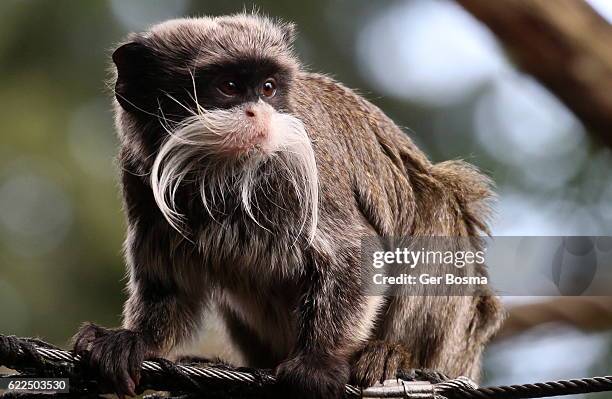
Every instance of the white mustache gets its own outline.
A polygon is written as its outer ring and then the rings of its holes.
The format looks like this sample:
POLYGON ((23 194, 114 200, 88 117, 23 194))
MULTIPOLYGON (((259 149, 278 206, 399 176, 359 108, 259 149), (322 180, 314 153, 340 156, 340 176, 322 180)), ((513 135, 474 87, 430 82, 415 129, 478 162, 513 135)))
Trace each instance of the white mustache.
POLYGON ((261 101, 255 105, 270 116, 268 139, 262 152, 251 148, 247 156, 234 160, 226 154, 236 137, 253 128, 247 119, 243 105, 227 110, 208 110, 198 107, 198 111, 178 124, 173 128, 157 154, 151 170, 150 181, 156 203, 168 223, 181 234, 185 233, 185 217, 177 209, 175 201, 179 186, 191 172, 196 174, 200 188, 200 197, 207 212, 214 218, 209 196, 217 192, 223 200, 227 192, 239 193, 241 206, 248 216, 261 228, 266 229, 255 217, 253 210, 253 195, 257 187, 266 183, 267 175, 258 172, 265 163, 272 162, 276 172, 281 174, 289 182, 296 194, 300 211, 300 224, 298 236, 305 235, 309 244, 315 238, 318 221, 318 174, 313 147, 302 122, 297 118, 289 114, 276 112, 272 107, 261 101))

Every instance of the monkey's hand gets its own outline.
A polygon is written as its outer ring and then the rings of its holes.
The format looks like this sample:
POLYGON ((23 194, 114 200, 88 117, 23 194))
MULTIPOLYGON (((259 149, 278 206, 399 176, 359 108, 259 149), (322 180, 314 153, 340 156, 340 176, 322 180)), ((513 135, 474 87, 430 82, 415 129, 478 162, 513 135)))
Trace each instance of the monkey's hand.
POLYGON ((355 363, 352 368, 352 381, 358 385, 364 387, 368 387, 383 381, 396 378, 398 371, 409 369, 412 363, 410 353, 402 344, 382 341, 373 341, 368 344, 357 354, 355 363))
POLYGON ((299 355, 280 364, 276 370, 278 392, 278 397, 287 397, 301 399, 339 399, 343 397, 345 389, 345 385, 348 381, 349 377, 349 366, 348 362, 340 358, 324 354, 310 354, 306 355, 299 355))
POLYGON ((146 355, 150 358, 153 354, 140 333, 124 329, 107 329, 91 323, 85 323, 73 339, 74 345, 74 352, 82 356, 85 365, 98 377, 102 388, 116 394, 120 397, 129 396, 135 396, 140 377, 140 366, 146 355))

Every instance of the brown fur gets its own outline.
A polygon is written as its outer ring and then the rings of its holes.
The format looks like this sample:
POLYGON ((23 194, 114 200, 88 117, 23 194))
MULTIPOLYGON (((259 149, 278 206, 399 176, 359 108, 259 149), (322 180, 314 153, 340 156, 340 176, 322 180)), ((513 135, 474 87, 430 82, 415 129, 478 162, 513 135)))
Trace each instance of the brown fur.
POLYGON ((152 60, 131 71, 134 55, 120 49, 113 56, 119 69, 117 123, 122 144, 123 190, 129 226, 125 252, 131 279, 123 329, 102 333, 87 325, 78 336, 76 350, 92 350, 98 354, 92 363, 118 392, 132 394, 138 379, 138 371, 128 365, 148 354, 163 355, 186 340, 197 330, 203 310, 213 301, 220 310, 233 339, 251 366, 276 368, 280 386, 303 398, 339 398, 348 380, 364 385, 394 377, 399 369, 432 368, 452 376, 477 376, 482 349, 500 322, 500 306, 490 292, 475 292, 473 296, 365 296, 360 281, 360 243, 365 236, 475 236, 486 230, 487 204, 491 198, 490 181, 462 161, 433 164, 381 110, 333 79, 303 70, 291 50, 293 27, 251 14, 226 17, 180 20, 164 23, 141 35, 132 37, 152 60), (154 83, 166 90, 181 86, 178 79, 191 69, 232 60, 272 59, 285 71, 286 89, 274 107, 301 119, 313 143, 319 175, 320 198, 319 224, 312 244, 302 238, 293 246, 297 220, 293 210, 300 205, 280 177, 271 177, 274 189, 260 194, 258 212, 266 217, 269 232, 256 225, 240 212, 220 212, 221 224, 213 222, 189 199, 192 192, 188 186, 181 191, 192 234, 186 238, 170 227, 157 208, 147 178, 153 157, 165 135, 148 101, 157 94, 143 94, 154 83), (124 355, 115 360, 102 356, 102 351, 124 355), (148 76, 142 69, 159 68, 148 76), (274 202, 289 204, 281 211, 274 202))

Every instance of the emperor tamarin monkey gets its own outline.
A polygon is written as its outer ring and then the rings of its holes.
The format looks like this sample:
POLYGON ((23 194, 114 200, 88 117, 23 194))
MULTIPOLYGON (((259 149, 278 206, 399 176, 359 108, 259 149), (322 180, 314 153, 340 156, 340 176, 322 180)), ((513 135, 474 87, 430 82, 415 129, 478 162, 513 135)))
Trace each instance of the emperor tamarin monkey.
POLYGON ((487 203, 491 196, 488 180, 466 164, 457 161, 432 164, 410 139, 378 108, 333 79, 303 69, 293 52, 294 26, 257 15, 241 14, 232 16, 170 20, 131 37, 112 54, 116 68, 115 97, 116 124, 121 144, 119 157, 125 211, 128 222, 125 254, 129 272, 129 298, 125 304, 123 328, 110 330, 87 323, 75 337, 75 350, 85 352, 103 380, 120 394, 134 394, 140 362, 146 357, 163 356, 192 337, 199 330, 203 312, 215 304, 233 341, 250 366, 273 368, 283 392, 302 398, 341 398, 345 382, 367 385, 394 376, 399 369, 432 368, 452 376, 477 374, 482 348, 497 327, 500 310, 497 300, 487 292, 470 296, 367 296, 360 281, 360 242, 365 236, 477 236, 486 230, 487 203))

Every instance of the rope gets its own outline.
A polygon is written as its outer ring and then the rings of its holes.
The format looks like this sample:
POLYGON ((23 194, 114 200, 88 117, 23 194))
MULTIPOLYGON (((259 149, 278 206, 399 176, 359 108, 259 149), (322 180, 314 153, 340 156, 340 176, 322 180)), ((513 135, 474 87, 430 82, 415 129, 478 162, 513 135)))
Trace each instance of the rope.
POLYGON ((612 376, 607 376, 603 377, 595 377, 544 382, 529 384, 490 387, 486 387, 473 390, 450 392, 447 398, 460 399, 486 399, 490 398, 501 399, 511 399, 534 398, 558 396, 612 391, 612 376))
MULTIPOLYGON (((587 378, 518 385, 486 387, 479 388, 474 382, 465 377, 450 379, 440 373, 429 370, 413 370, 399 373, 398 379, 386 381, 381 385, 364 389, 346 384, 345 399, 368 398, 436 399, 442 397, 449 399, 520 399, 568 395, 607 391, 612 391, 612 376, 587 378)), ((205 392, 209 398, 235 398, 265 397, 264 393, 275 383, 275 377, 266 371, 242 368, 233 369, 225 365, 194 365, 173 363, 164 359, 145 360, 141 366, 142 377, 139 392, 148 389, 178 393, 180 398, 191 398, 194 392, 205 392)), ((80 366, 80 357, 39 340, 0 335, 0 364, 21 373, 17 377, 39 377, 70 378, 70 394, 40 395, 35 397, 93 397, 106 392, 100 392, 94 376, 90 376, 80 366)), ((2 399, 36 396, 30 393, 23 397, 13 391, 0 395, 2 399)), ((0 379, 16 377, 0 375, 0 379)), ((161 397, 150 394, 151 399, 161 397)))

